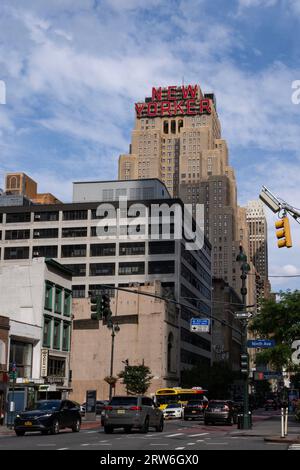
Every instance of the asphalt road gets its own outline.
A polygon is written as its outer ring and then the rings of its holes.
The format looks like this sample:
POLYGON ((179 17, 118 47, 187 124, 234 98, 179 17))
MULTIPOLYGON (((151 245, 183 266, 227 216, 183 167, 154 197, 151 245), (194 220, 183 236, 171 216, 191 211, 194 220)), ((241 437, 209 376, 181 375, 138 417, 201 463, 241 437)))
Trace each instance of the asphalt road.
POLYGON ((111 435, 106 435, 102 428, 94 430, 83 430, 79 433, 73 433, 67 430, 61 431, 59 435, 51 435, 43 436, 37 433, 27 434, 23 437, 12 436, 6 437, 0 437, 0 450, 72 450, 123 451, 133 450, 150 451, 164 451, 177 450, 188 454, 188 451, 211 450, 286 450, 290 447, 286 443, 280 444, 266 443, 261 437, 249 436, 245 437, 239 436, 235 426, 204 426, 203 422, 195 421, 172 420, 166 421, 164 431, 160 433, 150 430, 148 434, 142 434, 138 432, 127 434, 122 430, 117 430, 111 435))

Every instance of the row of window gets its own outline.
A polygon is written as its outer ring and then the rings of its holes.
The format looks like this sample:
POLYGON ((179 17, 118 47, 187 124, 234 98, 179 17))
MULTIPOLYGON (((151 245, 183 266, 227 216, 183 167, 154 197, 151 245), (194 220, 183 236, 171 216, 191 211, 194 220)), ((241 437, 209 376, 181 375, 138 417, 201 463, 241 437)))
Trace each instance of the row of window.
POLYGON ((49 310, 58 314, 62 314, 66 316, 70 316, 71 314, 72 296, 71 291, 67 290, 48 281, 46 281, 45 292, 45 309, 49 310))
MULTIPOLYGON (((116 243, 106 243, 104 244, 91 244, 89 256, 93 257, 116 256, 116 243)), ((175 245, 174 241, 150 242, 149 241, 148 250, 149 255, 162 254, 173 254, 175 251, 175 245)), ((62 245, 60 258, 87 257, 87 245, 83 244, 74 245, 62 245)), ((119 256, 124 256, 145 255, 145 243, 141 242, 134 243, 120 243, 119 248, 119 256)), ((18 246, 20 247, 5 247, 4 252, 4 260, 29 259, 30 247, 18 246)), ((58 258, 58 245, 50 245, 48 246, 34 246, 32 252, 32 257, 58 258)))
MULTIPOLYGON (((174 260, 167 260, 158 262, 154 261, 148 263, 148 274, 171 274, 175 272, 175 264, 174 260)), ((91 263, 89 266, 89 276, 114 276, 116 273, 115 267, 115 263, 91 263)), ((132 262, 130 263, 119 263, 118 275, 136 275, 145 274, 145 263, 141 262, 132 262)), ((86 276, 87 270, 86 264, 73 264, 66 266, 72 271, 73 277, 77 277, 86 276)))
POLYGON ((62 321, 56 318, 49 316, 44 317, 43 342, 43 347, 66 351, 70 351, 70 338, 71 324, 68 322, 62 321))

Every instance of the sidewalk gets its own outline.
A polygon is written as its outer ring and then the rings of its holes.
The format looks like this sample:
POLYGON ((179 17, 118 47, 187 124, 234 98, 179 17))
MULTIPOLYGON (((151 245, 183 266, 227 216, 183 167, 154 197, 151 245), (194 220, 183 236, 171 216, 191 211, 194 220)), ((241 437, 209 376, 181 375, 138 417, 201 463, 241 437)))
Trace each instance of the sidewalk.
POLYGON ((288 434, 285 438, 281 438, 281 420, 280 416, 274 416, 269 418, 255 419, 253 421, 253 425, 252 429, 248 430, 237 430, 229 434, 232 436, 243 436, 260 437, 269 442, 282 443, 300 443, 300 423, 295 420, 294 416, 289 416, 288 427, 288 434))

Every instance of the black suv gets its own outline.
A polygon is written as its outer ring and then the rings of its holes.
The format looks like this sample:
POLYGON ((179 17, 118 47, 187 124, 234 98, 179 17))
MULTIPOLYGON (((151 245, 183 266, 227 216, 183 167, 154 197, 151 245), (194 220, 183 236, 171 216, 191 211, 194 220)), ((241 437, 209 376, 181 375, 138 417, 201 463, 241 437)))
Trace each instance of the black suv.
POLYGON ((199 400, 190 400, 184 408, 184 420, 192 419, 193 420, 197 418, 199 419, 199 418, 203 419, 204 417, 204 411, 206 408, 208 403, 207 401, 199 400))
POLYGON ((77 404, 68 400, 41 400, 36 403, 34 409, 17 414, 14 425, 15 432, 17 436, 23 436, 26 432, 39 431, 43 434, 48 434, 49 431, 52 434, 58 434, 60 429, 67 428, 71 428, 73 432, 80 432, 81 420, 80 410, 77 404))

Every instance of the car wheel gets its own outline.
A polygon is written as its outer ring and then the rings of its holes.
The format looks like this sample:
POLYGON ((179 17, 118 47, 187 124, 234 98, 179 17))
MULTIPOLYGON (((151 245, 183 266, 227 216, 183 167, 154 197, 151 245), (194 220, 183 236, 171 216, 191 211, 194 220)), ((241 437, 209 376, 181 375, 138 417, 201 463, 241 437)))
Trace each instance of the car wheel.
POLYGON ((190 419, 186 417, 185 418, 184 416, 184 420, 187 421, 190 419))
POLYGON ((72 432, 79 432, 80 430, 81 424, 79 419, 77 419, 75 423, 72 427, 71 430, 72 428, 72 432))
POLYGON ((227 425, 232 426, 233 422, 232 424, 232 418, 230 418, 232 417, 228 418, 227 423, 227 425))
POLYGON ((162 417, 159 424, 159 425, 155 427, 157 428, 155 428, 157 432, 162 432, 164 427, 164 421, 162 417))
POLYGON ((111 426, 104 426, 104 432, 107 434, 112 434, 113 432, 113 427, 111 426))
POLYGON ((145 421, 141 429, 141 432, 144 433, 148 433, 149 429, 149 419, 150 418, 146 417, 145 421))
POLYGON ((50 432, 53 436, 54 435, 59 433, 59 423, 57 419, 56 418, 53 422, 52 426, 51 427, 50 432))
POLYGON ((132 429, 132 427, 130 426, 125 426, 124 429, 125 433, 131 433, 132 429))
POLYGON ((48 429, 46 430, 41 431, 41 434, 44 435, 48 435, 48 429))
POLYGON ((26 431, 16 430, 15 431, 16 435, 19 437, 24 436, 25 432, 26 431))
POLYGON ((205 420, 204 419, 204 423, 207 427, 209 425, 209 421, 205 420))

